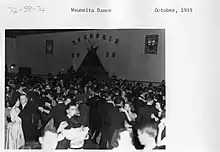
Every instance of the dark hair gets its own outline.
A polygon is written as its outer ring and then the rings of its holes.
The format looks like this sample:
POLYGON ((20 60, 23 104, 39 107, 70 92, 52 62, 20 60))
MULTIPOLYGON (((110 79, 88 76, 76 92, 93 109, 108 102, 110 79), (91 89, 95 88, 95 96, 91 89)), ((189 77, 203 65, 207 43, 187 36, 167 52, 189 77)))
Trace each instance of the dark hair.
POLYGON ((58 95, 56 98, 57 101, 61 101, 59 100, 63 101, 64 97, 62 95, 58 95))
POLYGON ((103 96, 106 98, 107 97, 111 96, 112 98, 112 93, 109 91, 105 91, 107 92, 104 92, 103 96))
POLYGON ((74 102, 69 102, 71 103, 67 104, 66 109, 68 109, 72 106, 76 106, 76 103, 74 102))
POLYGON ((122 101, 123 103, 123 98, 120 96, 116 96, 114 100, 114 102, 116 105, 121 103, 122 101))
POLYGON ((101 91, 102 90, 98 87, 97 86, 94 90, 95 93, 100 93, 101 91))
POLYGON ((147 98, 149 100, 153 100, 154 99, 154 95, 153 92, 149 92, 147 98))

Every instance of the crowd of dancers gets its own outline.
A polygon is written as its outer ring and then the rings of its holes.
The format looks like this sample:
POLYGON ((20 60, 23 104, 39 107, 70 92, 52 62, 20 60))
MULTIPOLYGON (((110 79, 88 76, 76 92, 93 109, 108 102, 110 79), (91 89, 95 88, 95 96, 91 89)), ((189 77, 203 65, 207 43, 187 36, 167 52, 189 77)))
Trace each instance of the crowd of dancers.
POLYGON ((165 118, 166 108, 165 103, 165 83, 163 80, 160 84, 154 85, 151 83, 146 87, 142 83, 119 79, 115 76, 104 80, 100 80, 89 76, 85 74, 80 75, 70 70, 66 74, 60 73, 56 75, 38 76, 6 76, 5 105, 5 149, 44 149, 48 150, 59 149, 97 149, 130 150, 141 149, 145 150, 160 149, 165 149, 165 131, 166 127, 165 118))

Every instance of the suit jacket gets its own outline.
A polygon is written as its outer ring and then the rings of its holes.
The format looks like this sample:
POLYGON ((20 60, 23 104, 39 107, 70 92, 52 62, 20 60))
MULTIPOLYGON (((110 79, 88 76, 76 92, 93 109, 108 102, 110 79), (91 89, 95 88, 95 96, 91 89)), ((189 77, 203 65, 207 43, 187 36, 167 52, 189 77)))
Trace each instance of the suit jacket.
POLYGON ((118 107, 114 107, 112 106, 113 107, 109 107, 107 114, 107 124, 108 124, 114 129, 118 129, 126 127, 124 125, 124 123, 126 119, 126 118, 123 112, 120 112, 118 107))
POLYGON ((141 100, 137 98, 137 100, 136 98, 133 102, 135 112, 138 113, 139 109, 146 105, 146 103, 145 103, 141 100))
POLYGON ((99 117, 101 117, 98 110, 98 103, 100 99, 100 98, 99 96, 96 96, 92 97, 92 98, 88 100, 87 104, 90 108, 90 113, 89 111, 90 115, 90 125, 96 128, 97 126, 98 128, 101 124, 100 125, 101 121, 101 118, 99 117))
POLYGON ((138 116, 136 120, 138 123, 141 122, 148 122, 152 121, 151 116, 151 114, 155 114, 157 112, 156 108, 152 105, 145 105, 145 106, 140 108, 138 112, 138 116))
POLYGON ((121 128, 125 128, 124 123, 126 118, 125 117, 124 113, 120 112, 118 107, 114 107, 112 104, 108 103, 106 105, 106 110, 105 108, 106 112, 104 121, 103 130, 103 136, 107 136, 102 138, 106 138, 109 141, 111 141, 113 135, 116 130, 121 128))
POLYGON ((81 104, 79 105, 80 117, 84 126, 88 126, 89 125, 90 111, 89 107, 85 104, 81 104))
POLYGON ((53 108, 52 109, 49 115, 50 115, 49 118, 50 120, 50 118, 54 118, 54 125, 56 129, 58 128, 61 122, 66 115, 66 105, 64 103, 60 103, 58 104, 53 108))
POLYGON ((40 98, 40 96, 37 92, 31 91, 30 90, 27 94, 32 100, 33 104, 37 105, 36 106, 41 104, 42 102, 40 98))
POLYGON ((21 111, 19 114, 19 116, 22 120, 22 128, 24 133, 25 141, 31 141, 36 140, 37 136, 37 127, 38 123, 35 118, 35 117, 37 110, 35 106, 28 101, 28 102, 25 106, 21 111))

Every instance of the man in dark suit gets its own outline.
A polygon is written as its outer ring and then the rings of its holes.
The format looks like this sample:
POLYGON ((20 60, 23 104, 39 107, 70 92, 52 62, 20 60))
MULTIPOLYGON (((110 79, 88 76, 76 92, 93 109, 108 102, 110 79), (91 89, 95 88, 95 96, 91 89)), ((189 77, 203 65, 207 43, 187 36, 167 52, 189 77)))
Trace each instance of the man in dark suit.
POLYGON ((39 90, 38 89, 40 88, 30 88, 30 89, 27 94, 28 96, 28 98, 29 96, 31 100, 34 105, 37 106, 41 104, 42 104, 42 102, 40 98, 39 90))
POLYGON ((120 112, 120 108, 122 108, 123 104, 123 99, 119 96, 117 96, 114 100, 115 106, 113 108, 109 108, 108 112, 107 116, 108 115, 109 132, 109 142, 110 142, 114 133, 117 129, 125 128, 125 126, 124 126, 126 118, 124 113, 122 112, 120 112))
POLYGON ((124 114, 121 112, 120 111, 121 105, 122 107, 123 99, 121 97, 117 96, 114 100, 114 103, 112 103, 108 101, 106 102, 109 102, 105 107, 106 112, 104 122, 103 130, 101 138, 100 147, 103 148, 107 148, 106 145, 108 142, 109 144, 115 131, 116 130, 121 128, 125 128, 124 123, 126 119, 124 114))
POLYGON ((145 99, 146 104, 142 107, 139 109, 137 119, 136 118, 137 123, 144 122, 148 122, 148 123, 153 121, 154 117, 154 113, 155 114, 157 110, 156 109, 153 105, 154 101, 154 96, 152 92, 150 92, 147 98, 148 99, 145 99))
POLYGON ((90 108, 86 105, 85 100, 82 100, 78 102, 80 103, 78 109, 79 107, 80 116, 81 121, 82 119, 83 126, 89 126, 90 114, 90 108))
POLYGON ((19 115, 19 116, 22 120, 22 128, 24 133, 24 137, 26 142, 29 141, 33 141, 37 140, 37 125, 38 125, 35 119, 36 112, 37 110, 35 106, 29 102, 27 96, 23 94, 20 97, 21 109, 22 109, 19 115))
POLYGON ((52 109, 49 115, 49 121, 52 117, 54 120, 54 125, 56 129, 58 128, 62 120, 66 115, 66 105, 65 105, 62 97, 60 96, 58 97, 57 98, 58 104, 53 108, 52 109))
POLYGON ((110 92, 105 92, 103 95, 103 99, 100 100, 100 102, 98 102, 98 111, 101 116, 101 133, 100 144, 99 142, 100 149, 104 149, 108 148, 106 146, 109 139, 109 131, 108 131, 109 129, 108 118, 109 120, 108 115, 109 114, 108 111, 109 109, 114 108, 114 103, 111 98, 112 98, 112 93, 110 92))
POLYGON ((88 100, 87 104, 90 108, 90 123, 91 135, 93 135, 95 133, 93 140, 96 144, 96 139, 100 133, 101 131, 101 116, 98 111, 98 104, 100 103, 98 103, 100 99, 100 90, 99 88, 95 88, 94 91, 94 96, 88 100))

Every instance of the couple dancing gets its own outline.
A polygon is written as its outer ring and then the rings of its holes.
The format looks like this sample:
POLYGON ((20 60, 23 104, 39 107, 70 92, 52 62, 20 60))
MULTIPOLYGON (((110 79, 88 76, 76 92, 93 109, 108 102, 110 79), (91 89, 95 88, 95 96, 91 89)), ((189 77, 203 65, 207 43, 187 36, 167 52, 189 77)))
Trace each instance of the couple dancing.
POLYGON ((36 141, 37 139, 37 125, 35 117, 36 117, 36 113, 35 107, 25 94, 20 94, 20 95, 14 104, 8 105, 6 105, 5 112, 5 139, 5 149, 18 149, 23 146, 26 142, 32 141, 36 141))

